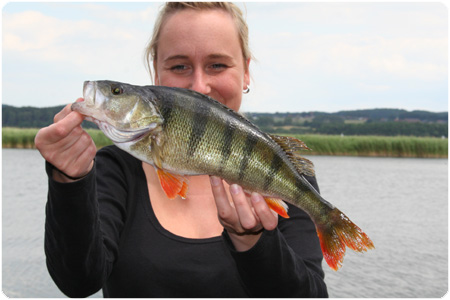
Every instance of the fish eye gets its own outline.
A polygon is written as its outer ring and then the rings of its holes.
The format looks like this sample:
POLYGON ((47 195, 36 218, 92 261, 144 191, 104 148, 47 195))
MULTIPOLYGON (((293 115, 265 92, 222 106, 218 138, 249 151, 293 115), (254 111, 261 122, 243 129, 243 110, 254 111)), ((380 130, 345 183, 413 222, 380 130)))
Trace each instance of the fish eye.
POLYGON ((123 93, 123 89, 121 87, 113 86, 112 85, 111 90, 114 95, 119 95, 123 93))

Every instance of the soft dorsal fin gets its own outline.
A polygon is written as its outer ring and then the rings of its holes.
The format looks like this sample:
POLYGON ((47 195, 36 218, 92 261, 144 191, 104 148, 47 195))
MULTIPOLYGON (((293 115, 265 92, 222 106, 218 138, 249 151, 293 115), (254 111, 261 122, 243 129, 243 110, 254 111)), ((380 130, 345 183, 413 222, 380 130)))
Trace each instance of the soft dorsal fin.
POLYGON ((269 134, 270 137, 284 150, 288 153, 292 152, 296 152, 300 150, 311 150, 304 142, 296 138, 288 136, 283 136, 273 135, 269 134))
POLYGON ((269 135, 285 152, 290 160, 294 165, 299 173, 307 176, 311 176, 311 177, 315 176, 314 166, 312 162, 304 157, 300 156, 298 152, 301 150, 311 150, 304 142, 298 139, 291 137, 287 136, 269 135))

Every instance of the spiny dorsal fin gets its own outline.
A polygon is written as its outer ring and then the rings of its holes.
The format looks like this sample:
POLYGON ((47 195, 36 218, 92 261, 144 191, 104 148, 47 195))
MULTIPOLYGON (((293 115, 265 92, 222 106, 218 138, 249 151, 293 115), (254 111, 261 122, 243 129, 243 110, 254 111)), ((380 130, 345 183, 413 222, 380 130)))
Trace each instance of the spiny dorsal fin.
POLYGON ((294 165, 299 173, 307 176, 311 176, 311 177, 315 176, 314 166, 312 162, 304 157, 300 156, 298 152, 301 150, 311 150, 304 142, 298 139, 291 137, 287 136, 269 135, 285 152, 290 160, 294 165))

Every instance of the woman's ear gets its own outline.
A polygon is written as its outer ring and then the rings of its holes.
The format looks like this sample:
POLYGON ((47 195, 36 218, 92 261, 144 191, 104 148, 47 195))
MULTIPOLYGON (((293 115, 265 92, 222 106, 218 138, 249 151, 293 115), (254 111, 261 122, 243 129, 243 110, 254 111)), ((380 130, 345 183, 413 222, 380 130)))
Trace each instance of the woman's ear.
POLYGON ((244 82, 243 88, 244 90, 247 89, 250 84, 250 72, 249 67, 251 59, 249 58, 248 58, 245 65, 244 82))
POLYGON ((156 66, 156 60, 153 60, 153 64, 154 76, 154 84, 156 85, 160 85, 159 80, 158 72, 156 66))

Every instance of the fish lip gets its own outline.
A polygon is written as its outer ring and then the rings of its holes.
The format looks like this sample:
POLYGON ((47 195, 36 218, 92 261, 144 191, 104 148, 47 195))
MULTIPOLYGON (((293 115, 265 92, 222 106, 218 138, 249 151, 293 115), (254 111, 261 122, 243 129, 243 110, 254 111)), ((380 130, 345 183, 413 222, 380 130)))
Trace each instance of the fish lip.
POLYGON ((88 103, 95 103, 96 97, 96 89, 97 91, 96 85, 97 85, 95 81, 85 81, 83 84, 83 96, 84 100, 88 103))

